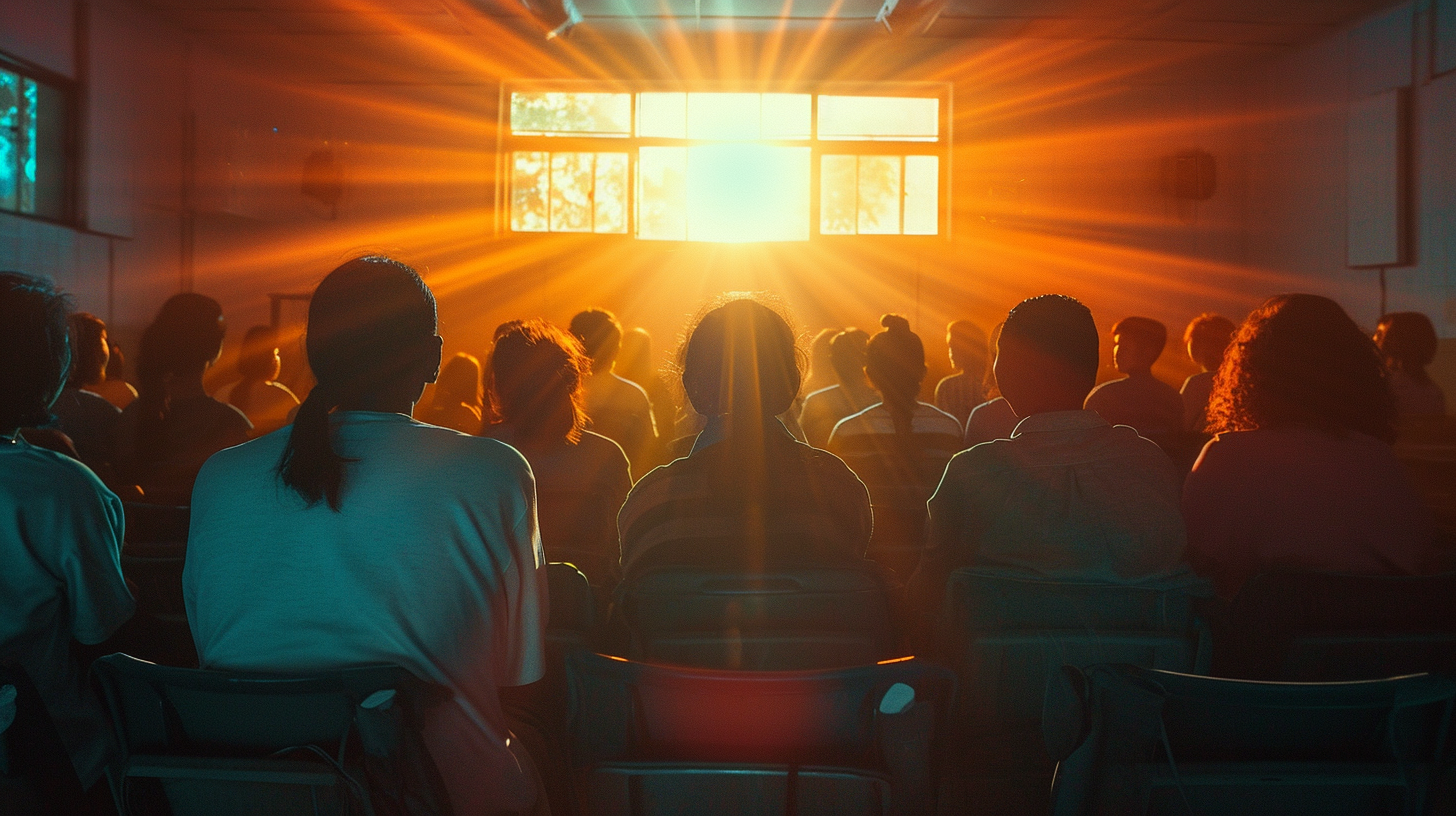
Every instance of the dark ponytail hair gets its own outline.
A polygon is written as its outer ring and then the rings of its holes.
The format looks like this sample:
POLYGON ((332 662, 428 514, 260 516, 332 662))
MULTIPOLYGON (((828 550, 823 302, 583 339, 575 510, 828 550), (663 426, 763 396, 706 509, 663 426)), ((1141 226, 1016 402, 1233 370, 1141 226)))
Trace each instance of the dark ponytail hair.
POLYGON ((331 272, 317 287, 310 301, 305 346, 317 384, 299 407, 276 472, 284 483, 312 505, 324 499, 336 513, 341 507, 344 479, 343 465, 349 461, 334 450, 329 415, 332 410, 396 381, 416 360, 421 344, 434 338, 436 331, 436 304, 432 292, 413 268, 385 256, 366 256, 348 261, 331 272))
POLYGON ((161 443, 170 409, 170 394, 168 382, 174 375, 201 370, 219 355, 226 329, 221 306, 215 299, 196 293, 180 293, 169 298, 141 337, 138 364, 139 451, 155 450, 161 443))
POLYGON ((892 416, 897 434, 906 435, 912 433, 912 423, 921 384, 926 372, 923 343, 911 329, 907 319, 897 314, 884 314, 880 322, 884 329, 869 340, 866 352, 865 372, 871 382, 880 393, 885 406, 892 416))

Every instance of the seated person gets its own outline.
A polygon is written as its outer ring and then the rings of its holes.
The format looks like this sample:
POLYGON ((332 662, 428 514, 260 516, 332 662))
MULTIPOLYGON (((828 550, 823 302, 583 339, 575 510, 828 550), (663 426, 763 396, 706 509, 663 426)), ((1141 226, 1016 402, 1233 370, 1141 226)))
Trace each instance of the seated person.
POLYGON ((426 423, 456 430, 462 433, 479 434, 482 428, 482 409, 484 403, 481 366, 477 358, 469 354, 457 353, 442 368, 431 405, 420 418, 426 423))
POLYGON ((0 620, 0 662, 20 665, 34 682, 68 752, 82 786, 89 788, 99 780, 110 750, 109 724, 85 680, 85 672, 73 655, 73 640, 88 645, 102 642, 131 617, 135 605, 118 565, 123 533, 122 503, 88 468, 66 456, 32 446, 16 432, 22 427, 50 423, 50 407, 63 387, 70 358, 65 301, 44 281, 14 273, 0 273, 0 448, 0 594, 5 600, 0 620))
POLYGON ((987 367, 987 338, 980 328, 968 320, 955 320, 948 325, 946 339, 950 364, 955 372, 939 381, 935 390, 935 406, 953 416, 964 426, 972 410, 984 401, 983 387, 987 367))
POLYGON ((1188 579, 1181 562, 1186 536, 1178 505, 1179 478, 1171 461, 1154 443, 1081 407, 1097 376, 1098 334, 1091 312, 1074 298, 1047 294, 1020 303, 1007 317, 994 364, 998 386, 1021 420, 1011 438, 984 443, 955 455, 929 504, 930 528, 925 556, 910 586, 910 601, 924 612, 938 610, 948 574, 961 567, 975 567, 1047 579, 1125 584, 1188 579))
POLYGON ((1189 358, 1200 366, 1200 372, 1187 378, 1179 392, 1184 404, 1184 429, 1193 434, 1203 434, 1206 426, 1206 409, 1212 390, 1215 377, 1236 327, 1229 319, 1213 314, 1202 314, 1189 323, 1184 334, 1184 341, 1189 358))
POLYGON ((229 404, 243 413, 253 425, 253 433, 257 436, 266 435, 287 425, 300 402, 291 389, 277 380, 282 369, 276 333, 270 326, 251 327, 245 336, 237 364, 241 380, 224 387, 215 395, 216 399, 229 404))
POLYGON ((104 397, 122 411, 137 398, 137 391, 125 378, 125 359, 121 347, 108 339, 109 354, 104 370, 104 377, 100 382, 88 384, 87 389, 104 397))
POLYGON ((363 257, 343 263, 319 284, 309 305, 305 348, 317 383, 297 412, 291 432, 271 434, 219 453, 208 461, 197 478, 183 581, 187 614, 203 667, 235 671, 318 672, 388 662, 449 690, 451 698, 427 712, 423 736, 457 814, 528 810, 537 796, 530 763, 507 727, 497 688, 529 683, 542 676, 544 564, 536 527, 532 477, 525 458, 505 444, 414 421, 409 412, 440 367, 434 296, 413 269, 383 257, 363 257))
POLYGON ((1400 312, 1384 315, 1377 327, 1374 338, 1385 364, 1388 382, 1396 402, 1397 417, 1401 419, 1421 417, 1441 417, 1446 415, 1446 397, 1440 386, 1433 381, 1426 369, 1435 359, 1439 343, 1433 324, 1427 316, 1418 312, 1400 312))
POLYGON ((632 485, 627 458, 616 442, 585 429, 583 385, 591 365, 576 339, 550 323, 537 319, 506 323, 498 329, 486 376, 489 399, 498 422, 486 427, 483 434, 510 444, 525 456, 536 479, 540 532, 547 559, 575 563, 595 587, 615 587, 620 553, 616 518, 632 485))
POLYGON ((801 387, 801 398, 821 389, 837 384, 837 376, 834 370, 832 360, 832 340, 844 329, 831 327, 819 330, 811 340, 809 355, 809 370, 801 387))
MULTIPOLYGON (((966 449, 986 441, 1009 438, 1020 420, 1000 392, 996 384, 993 366, 987 364, 984 392, 987 399, 973 408, 964 424, 965 430, 961 449, 966 449)), ((998 323, 991 332, 988 348, 993 359, 998 347, 999 339, 1004 323, 998 323)))
POLYGON ((69 318, 74 351, 69 379, 52 409, 58 420, 57 429, 70 438, 81 461, 105 480, 111 479, 116 432, 120 411, 105 398, 90 390, 89 386, 102 382, 109 355, 109 347, 105 323, 89 313, 74 313, 69 318))
POLYGON ((182 505, 188 504, 196 474, 206 459, 219 450, 247 441, 253 427, 241 410, 208 396, 203 385, 203 374, 219 357, 225 330, 221 307, 214 299, 199 294, 185 293, 171 296, 142 335, 139 360, 140 392, 137 400, 123 410, 118 427, 117 461, 118 479, 140 486, 147 503, 182 505))
POLYGON ((618 356, 613 365, 613 372, 640 386, 649 397, 654 424, 661 442, 667 441, 676 421, 677 407, 669 388, 654 366, 652 360, 652 337, 644 328, 636 327, 626 331, 623 335, 618 356))
POLYGON ((791 565, 833 566, 862 564, 871 533, 870 499, 862 482, 836 456, 796 441, 775 417, 789 407, 800 386, 799 354, 787 319, 756 299, 737 297, 709 307, 695 323, 679 356, 682 384, 692 407, 708 421, 687 455, 649 473, 634 486, 618 518, 624 576, 658 565, 688 565, 751 572, 791 565))
POLYGON ((953 416, 917 399, 926 370, 923 345, 904 317, 888 313, 881 320, 885 330, 873 336, 868 343, 865 372, 883 401, 838 422, 830 436, 826 449, 842 458, 869 489, 874 515, 870 557, 908 577, 918 562, 924 531, 926 501, 939 483, 948 461, 960 450, 961 426, 953 416))
POLYGON ((1189 561, 1198 572, 1213 579, 1221 596, 1232 597, 1249 577, 1274 569, 1370 574, 1425 574, 1448 568, 1450 554, 1439 545, 1434 517, 1417 496, 1392 449, 1394 408, 1376 347, 1336 302, 1316 295, 1293 294, 1274 297, 1249 316, 1234 337, 1209 406, 1209 429, 1218 435, 1207 444, 1185 483, 1182 503, 1189 534, 1189 561))
POLYGON ((838 383, 811 393, 805 399, 798 419, 807 444, 823 449, 835 425, 843 418, 860 411, 880 401, 880 397, 870 385, 864 373, 866 351, 869 335, 861 329, 849 328, 835 336, 830 345, 831 361, 838 383))
POLYGON ((1145 317, 1129 317, 1118 322, 1112 329, 1114 366, 1127 377, 1100 384, 1088 395, 1084 408, 1098 412, 1109 424, 1131 426, 1141 435, 1166 447, 1180 437, 1184 426, 1184 411, 1182 399, 1173 387, 1155 378, 1151 370, 1166 345, 1167 329, 1161 322, 1145 317))
POLYGON ((573 316, 569 330, 581 343, 591 361, 591 375, 585 383, 586 409, 590 429, 617 442, 629 458, 634 478, 639 478, 658 463, 658 430, 654 423, 650 398, 641 386, 613 373, 613 366, 620 350, 623 328, 612 313, 602 309, 590 309, 573 316))

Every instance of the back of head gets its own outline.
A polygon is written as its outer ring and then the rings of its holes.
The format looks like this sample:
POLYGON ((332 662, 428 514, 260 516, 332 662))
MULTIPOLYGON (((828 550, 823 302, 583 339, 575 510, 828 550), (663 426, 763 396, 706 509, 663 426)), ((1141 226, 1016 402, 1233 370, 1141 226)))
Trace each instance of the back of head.
POLYGON ((644 385, 652 380, 653 374, 651 343, 651 335, 642 327, 636 327, 627 331, 622 335, 619 352, 614 367, 615 372, 627 379, 644 385))
POLYGON ((593 369, 600 371, 607 370, 618 354, 622 337, 621 325, 613 313, 605 309, 593 308, 581 312, 574 316, 569 325, 570 332, 579 339, 586 353, 593 362, 593 369))
POLYGON ((155 319, 143 332, 139 348, 138 373, 141 400, 165 400, 167 378, 175 374, 199 371, 218 356, 226 332, 221 306, 217 301, 204 295, 189 292, 174 295, 165 302, 155 319))
POLYGON ((497 415, 510 425, 521 441, 543 443, 564 439, 571 442, 579 440, 586 423, 582 386, 591 363, 574 336, 543 320, 533 319, 508 322, 497 331, 495 345, 489 360, 487 378, 489 397, 497 415))
POLYGON ((482 404, 482 385, 481 366, 478 359, 472 355, 464 353, 456 353, 442 368, 436 385, 435 403, 450 404, 460 403, 478 407, 482 404))
POLYGON ((834 336, 830 346, 830 357, 832 366, 840 383, 845 384, 862 382, 869 336, 868 332, 855 328, 847 328, 834 336))
POLYGON ((1048 294, 1027 299, 1010 310, 999 335, 996 374, 999 386, 1018 415, 1026 416, 1037 411, 1028 409, 1027 396, 1037 403, 1048 395, 1057 399, 1080 404, 1077 394, 1085 396, 1095 384, 1099 361, 1099 334, 1090 309, 1069 296, 1048 294), (1020 363, 1009 368, 1004 364, 1006 359, 1015 359, 1020 363), (1020 396, 1024 405, 1018 405, 1015 396, 1020 396))
POLYGON ((49 410, 62 388, 71 360, 66 301, 47 281, 14 272, 0 272, 0 434, 8 436, 20 428, 46 425, 53 419, 49 410))
POLYGON ((1121 338, 1124 343, 1131 341, 1135 343, 1155 360, 1162 352, 1166 346, 1167 338, 1167 327, 1161 322, 1151 318, 1134 316, 1125 318, 1117 322, 1112 329, 1112 334, 1121 338))
POLYGON ((865 371, 895 419, 897 432, 909 433, 911 416, 926 370, 923 344, 904 317, 896 314, 886 314, 880 319, 884 330, 874 335, 867 344, 865 371))
POLYGON ((1334 431, 1357 431, 1388 441, 1393 441, 1394 402, 1385 379, 1378 349, 1334 300, 1312 294, 1291 294, 1274 297, 1250 315, 1235 335, 1217 375, 1208 410, 1210 429, 1215 432, 1260 429, 1301 423, 1334 431))
POLYGON ((103 381, 109 359, 109 347, 106 341, 106 323, 96 316, 85 312, 71 313, 69 324, 72 338, 72 364, 68 382, 75 387, 82 387, 103 381))
POLYGON ((767 305, 768 299, 761 295, 732 294, 710 305, 693 325, 680 355, 683 387, 696 412, 707 417, 727 415, 749 426, 788 410, 797 394, 801 379, 799 354, 787 316, 767 305))
POLYGON ((278 354, 277 332, 270 326, 260 325, 249 328, 244 336, 241 353, 238 359, 238 369, 242 376, 249 379, 272 380, 277 376, 278 354))
POLYGON ((950 348, 955 352, 967 355, 979 354, 984 358, 988 344, 986 334, 974 323, 968 320, 954 320, 947 325, 947 341, 950 348))
POLYGON ((1237 328, 1232 321, 1220 315, 1209 313, 1204 313, 1195 318, 1186 327, 1183 340, 1191 359, 1205 369, 1216 370, 1221 363, 1224 354, 1237 328))
POLYGON ((348 261, 331 272, 317 287, 309 304, 306 337, 307 356, 317 383, 297 412, 279 467, 281 479, 312 504, 324 498, 335 511, 341 507, 344 460, 333 449, 328 414, 336 407, 400 385, 420 365, 421 355, 437 348, 435 298, 415 269, 386 257, 369 256, 348 261))
POLYGON ((1422 381, 1430 380, 1425 369, 1435 359, 1439 346, 1439 341, 1433 324, 1425 314, 1417 312, 1398 312, 1385 315, 1377 326, 1374 339, 1389 367, 1409 374, 1422 381))

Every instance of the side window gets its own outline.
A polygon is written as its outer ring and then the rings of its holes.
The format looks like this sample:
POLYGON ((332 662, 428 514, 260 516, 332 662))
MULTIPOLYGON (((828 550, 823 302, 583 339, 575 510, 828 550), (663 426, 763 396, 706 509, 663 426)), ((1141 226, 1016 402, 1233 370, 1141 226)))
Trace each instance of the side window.
POLYGON ((57 85, 28 74, 5 63, 0 63, 0 210, 61 220, 69 215, 66 154, 69 101, 66 92, 57 85))

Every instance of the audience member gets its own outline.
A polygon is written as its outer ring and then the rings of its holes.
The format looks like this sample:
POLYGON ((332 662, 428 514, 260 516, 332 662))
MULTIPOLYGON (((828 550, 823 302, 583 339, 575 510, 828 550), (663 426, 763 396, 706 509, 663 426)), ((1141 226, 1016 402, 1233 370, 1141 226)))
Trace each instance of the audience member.
POLYGON ((1098 385, 1087 397, 1085 408, 1095 411, 1111 424, 1131 426, 1141 435, 1166 447, 1180 438, 1184 425, 1184 411, 1182 399, 1173 387, 1155 378, 1151 370, 1163 351, 1167 341, 1167 329, 1161 322, 1146 317, 1129 317, 1118 322, 1112 329, 1114 367, 1127 377, 1098 385))
POLYGON ((423 414, 422 421, 468 434, 479 434, 482 429, 482 418, 484 401, 481 364, 475 356, 464 353, 456 353, 443 367, 435 387, 432 403, 423 414))
POLYGON ((1378 324, 1374 337, 1386 367, 1388 383, 1395 399, 1397 415, 1401 419, 1419 417, 1439 417, 1446 415, 1446 401, 1444 393, 1425 370, 1435 358, 1438 348, 1438 339, 1433 325, 1427 316, 1418 312, 1398 312, 1385 315, 1378 324))
POLYGON ((253 427, 242 412, 205 394, 202 375, 218 358, 225 332, 221 308, 213 298, 186 292, 168 299, 153 322, 142 334, 139 363, 140 391, 138 399, 122 411, 118 429, 117 464, 120 479, 139 485, 147 502, 180 505, 189 503, 193 482, 202 464, 217 451, 246 441, 253 427))
POLYGON ((109 352, 102 381, 91 385, 90 390, 104 397, 122 411, 137 398, 137 391, 125 378, 125 358, 120 346, 114 343, 108 342, 109 352))
POLYGON ((1166 454, 1128 427, 1113 426, 1094 411, 1081 408, 1096 379, 1099 360, 1097 331, 1091 312, 1074 298, 1045 295, 1022 302, 1009 313, 999 343, 994 367, 1001 391, 1021 419, 1011 438, 986 442, 953 457, 929 505, 930 529, 925 558, 911 585, 911 599, 924 610, 938 609, 946 578, 955 569, 969 566, 1051 579, 1127 583, 1188 579, 1181 560, 1185 543, 1184 525, 1179 513, 1179 477, 1166 454))
POLYGON ((1217 434, 1205 447, 1183 487, 1183 509, 1189 532, 1189 558, 1195 569, 1213 579, 1221 595, 1233 596, 1248 577, 1272 569, 1296 569, 1363 574, 1414 574, 1438 571, 1449 555, 1440 550, 1433 516, 1414 492, 1392 450, 1394 402, 1383 375, 1379 350, 1336 302, 1313 294, 1289 294, 1272 298, 1252 314, 1238 330, 1217 375, 1209 407, 1209 430, 1217 434))
POLYGON ((0 620, 0 662, 20 665, 34 682, 68 752, 82 785, 88 788, 99 780, 110 751, 109 727, 73 653, 73 640, 87 645, 103 642, 131 616, 135 606, 118 564, 124 523, 120 500, 91 471, 70 458, 32 446, 16 432, 22 427, 49 424, 51 406, 63 388, 70 359, 65 300, 45 282, 15 273, 0 273, 0 406, 0 564, 0 597, 5 598, 0 620))
POLYGON ((585 385, 586 408, 591 430, 616 441, 627 455, 635 478, 639 478, 658 462, 658 440, 649 397, 641 386, 613 373, 613 365, 619 353, 622 336, 621 325, 611 312, 601 309, 589 309, 573 316, 569 330, 581 343, 591 361, 592 372, 585 385))
POLYGON ((1183 401, 1185 429, 1194 434, 1203 434, 1206 426, 1206 409, 1213 386, 1213 381, 1236 327, 1230 320, 1218 315, 1205 313, 1192 320, 1185 329, 1184 342, 1189 358, 1200 366, 1200 372, 1187 377, 1179 393, 1183 401))
POLYGON ((838 383, 811 393, 805 398, 799 421, 807 444, 823 449, 834 427, 841 419, 858 412, 880 401, 879 396, 870 385, 864 372, 868 333, 855 328, 848 328, 836 335, 831 343, 831 361, 838 383))
POLYGON ((801 390, 801 399, 814 392, 837 384, 837 376, 834 370, 832 359, 832 340, 843 330, 839 328, 825 328, 818 331, 811 340, 809 354, 809 370, 805 377, 801 390))
POLYGON ((577 564, 595 587, 615 586, 620 554, 616 517, 632 485, 628 460, 618 444, 586 429, 583 386, 591 365, 575 337, 542 320, 510 321, 498 329, 486 376, 490 402, 500 421, 486 428, 484 434, 512 445, 526 457, 535 476, 541 537, 548 560, 577 564))
POLYGON ((874 527, 870 548, 872 557, 907 576, 918 562, 918 550, 923 540, 926 502, 941 479, 947 463, 960 449, 962 428, 953 416, 917 399, 927 369, 922 342, 902 315, 887 314, 880 320, 885 329, 872 337, 867 346, 865 372, 883 401, 838 422, 831 434, 826 448, 840 457, 864 482, 872 500, 874 527))
POLYGON ((434 296, 413 269, 384 257, 363 257, 340 265, 319 284, 309 305, 306 348, 317 383, 297 412, 290 434, 273 434, 222 452, 207 462, 197 480, 183 583, 188 615, 203 667, 240 671, 320 671, 381 662, 398 664, 421 678, 445 686, 454 697, 428 713, 423 733, 457 814, 529 809, 536 795, 529 762, 508 730, 497 687, 530 683, 542 675, 544 563, 537 534, 531 471, 520 454, 502 443, 416 422, 409 413, 440 367, 434 296))
MULTIPOLYGON (((966 420, 962 448, 968 448, 985 441, 1009 438, 1020 420, 1000 392, 995 379, 994 366, 987 365, 983 387, 983 392, 987 400, 974 408, 966 420)), ((988 349, 993 360, 998 348, 1000 334, 1004 326, 1002 322, 993 327, 988 344, 988 349)))
POLYGON ((222 388, 215 396, 218 400, 229 404, 243 413, 252 424, 254 435, 262 436, 288 425, 299 402, 292 390, 278 380, 282 367, 276 332, 269 326, 250 327, 245 336, 236 367, 242 379, 222 388))
POLYGON ((623 573, 663 564, 692 564, 756 572, 779 565, 859 563, 863 559, 871 532, 870 504, 864 485, 836 456, 796 441, 775 417, 789 407, 800 388, 799 355, 787 317, 754 298, 736 294, 709 305, 694 323, 679 354, 682 385, 694 410, 708 419, 688 455, 650 473, 634 486, 619 516, 623 573))
POLYGON ((651 336, 645 329, 638 327, 625 332, 622 339, 621 348, 613 367, 615 373, 641 387, 648 396, 655 428, 660 438, 665 439, 673 427, 677 417, 677 407, 669 389, 661 378, 652 362, 651 336))
POLYGON ((73 354, 70 375, 65 387, 51 409, 58 421, 58 429, 70 438, 80 459, 105 481, 111 480, 117 427, 120 411, 106 399, 91 391, 89 387, 104 381, 109 349, 104 322, 89 313, 79 312, 71 315, 70 320, 73 354))
POLYGON ((953 416, 964 426, 974 408, 986 400, 983 388, 988 366, 988 344, 986 335, 978 326, 967 320, 955 320, 948 325, 946 339, 950 364, 956 372, 940 380, 935 389, 935 405, 953 416))

